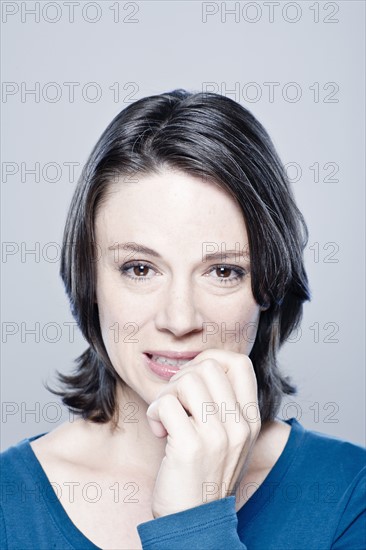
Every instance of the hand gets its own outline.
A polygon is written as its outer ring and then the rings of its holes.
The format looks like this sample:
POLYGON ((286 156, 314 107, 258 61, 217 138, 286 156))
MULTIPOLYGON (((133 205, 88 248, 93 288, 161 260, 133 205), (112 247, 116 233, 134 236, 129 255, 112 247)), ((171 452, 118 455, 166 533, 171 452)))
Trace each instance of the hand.
POLYGON ((171 379, 150 405, 147 411, 147 419, 154 434, 158 437, 168 437, 165 453, 156 481, 152 501, 152 512, 155 518, 185 510, 205 503, 203 491, 208 484, 215 487, 224 488, 225 494, 217 494, 210 500, 216 500, 234 492, 243 477, 250 453, 259 434, 261 426, 257 395, 257 383, 252 363, 248 356, 234 352, 216 349, 209 349, 201 353, 182 367, 171 379), (236 414, 230 412, 236 410, 236 414))

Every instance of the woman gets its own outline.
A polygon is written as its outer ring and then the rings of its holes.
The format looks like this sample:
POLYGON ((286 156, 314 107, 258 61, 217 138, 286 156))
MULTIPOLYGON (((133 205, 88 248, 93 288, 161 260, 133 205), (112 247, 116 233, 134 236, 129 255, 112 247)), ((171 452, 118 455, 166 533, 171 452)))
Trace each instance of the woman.
POLYGON ((61 273, 73 313, 89 346, 79 359, 75 375, 58 375, 65 386, 59 391, 53 390, 79 418, 50 432, 25 439, 3 453, 2 535, 4 548, 202 549, 364 548, 364 488, 366 451, 360 446, 305 429, 295 418, 284 421, 277 417, 282 397, 296 393, 296 388, 279 370, 275 359, 279 348, 301 321, 303 302, 311 298, 302 255, 308 236, 305 222, 293 199, 283 167, 265 129, 244 107, 221 95, 175 91, 138 100, 119 113, 104 132, 87 161, 73 198, 64 233, 61 273))

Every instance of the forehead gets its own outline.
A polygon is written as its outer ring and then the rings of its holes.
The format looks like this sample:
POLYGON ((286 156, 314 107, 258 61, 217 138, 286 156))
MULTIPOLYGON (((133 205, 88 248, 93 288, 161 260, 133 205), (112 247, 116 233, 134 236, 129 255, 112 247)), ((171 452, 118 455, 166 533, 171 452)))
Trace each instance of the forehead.
POLYGON ((149 244, 162 241, 180 243, 180 245, 206 242, 226 243, 228 247, 234 246, 237 241, 242 245, 247 244, 247 233, 243 215, 239 206, 230 194, 214 182, 210 182, 181 172, 166 170, 158 174, 136 177, 134 182, 119 181, 111 185, 95 219, 97 240, 112 243, 126 239, 149 244))

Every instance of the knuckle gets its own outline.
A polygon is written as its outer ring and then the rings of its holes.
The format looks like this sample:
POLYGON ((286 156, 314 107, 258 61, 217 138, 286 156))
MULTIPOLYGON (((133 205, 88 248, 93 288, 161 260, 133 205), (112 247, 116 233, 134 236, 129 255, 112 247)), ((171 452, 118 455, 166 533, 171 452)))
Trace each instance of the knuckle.
POLYGON ((259 435, 259 434, 261 430, 262 425, 260 420, 258 420, 252 424, 254 425, 253 430, 253 431, 255 435, 259 435))
POLYGON ((251 360, 248 355, 242 354, 238 357, 237 363, 236 361, 237 366, 243 368, 243 367, 248 370, 254 372, 254 368, 253 364, 251 360))
POLYGON ((184 390, 189 389, 194 384, 199 382, 200 378, 199 374, 195 371, 190 371, 184 374, 177 382, 177 385, 179 389, 184 390))
POLYGON ((200 362, 201 368, 206 368, 204 369, 211 368, 220 368, 220 364, 216 359, 212 358, 209 358, 202 360, 201 363, 200 362))
POLYGON ((249 427, 249 425, 248 425, 250 432, 250 437, 251 435, 252 440, 256 440, 260 433, 261 429, 261 423, 258 419, 256 422, 251 422, 249 427))
POLYGON ((239 446, 246 442, 251 436, 251 432, 250 428, 246 422, 242 422, 237 425, 237 427, 233 436, 233 442, 235 446, 239 446))
POLYGON ((208 373, 212 374, 214 372, 219 374, 223 372, 221 366, 219 362, 213 359, 209 359, 205 361, 204 361, 201 366, 201 370, 204 374, 208 373))

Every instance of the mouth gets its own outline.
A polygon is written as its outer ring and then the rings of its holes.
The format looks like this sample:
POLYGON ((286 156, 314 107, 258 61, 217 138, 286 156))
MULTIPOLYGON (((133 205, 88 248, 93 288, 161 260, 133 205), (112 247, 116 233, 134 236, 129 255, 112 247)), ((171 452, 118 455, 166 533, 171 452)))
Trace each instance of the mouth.
POLYGON ((179 371, 181 366, 186 364, 197 356, 201 352, 187 352, 153 351, 149 352, 145 352, 144 355, 146 359, 146 363, 148 367, 154 374, 158 375, 161 379, 168 380, 179 371))

